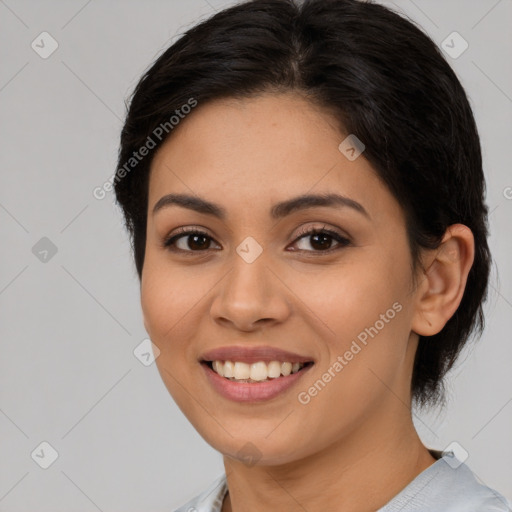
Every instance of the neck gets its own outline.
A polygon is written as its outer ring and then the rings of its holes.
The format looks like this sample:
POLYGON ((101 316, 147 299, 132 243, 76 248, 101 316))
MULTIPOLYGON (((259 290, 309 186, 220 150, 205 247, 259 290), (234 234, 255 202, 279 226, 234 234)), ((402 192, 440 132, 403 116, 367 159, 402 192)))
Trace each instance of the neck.
POLYGON ((289 512, 303 509, 309 512, 319 512, 332 509, 334 502, 337 509, 346 512, 366 512, 378 510, 388 502, 418 475, 436 461, 422 443, 414 427, 410 412, 401 401, 394 398, 392 407, 387 403, 349 435, 319 452, 305 458, 281 465, 258 465, 249 467, 234 458, 223 457, 229 491, 221 512, 266 512, 271 509, 289 512))

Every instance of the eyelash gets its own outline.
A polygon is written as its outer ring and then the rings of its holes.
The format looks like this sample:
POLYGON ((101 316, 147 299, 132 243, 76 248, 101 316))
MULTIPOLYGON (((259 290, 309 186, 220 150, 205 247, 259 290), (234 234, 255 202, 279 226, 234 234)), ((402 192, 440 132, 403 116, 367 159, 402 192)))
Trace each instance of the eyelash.
MULTIPOLYGON (((311 228, 302 230, 295 239, 293 243, 295 243, 304 238, 318 234, 324 234, 329 236, 339 243, 339 246, 322 251, 323 250, 298 250, 298 252, 312 253, 329 254, 344 247, 348 246, 351 242, 348 238, 341 236, 338 232, 325 228, 311 228)), ((163 243, 163 247, 173 252, 190 253, 190 254, 204 252, 208 251, 209 249, 196 251, 179 249, 172 247, 177 240, 185 236, 198 235, 203 236, 211 240, 214 240, 205 232, 195 228, 180 228, 178 233, 164 239, 163 243)))

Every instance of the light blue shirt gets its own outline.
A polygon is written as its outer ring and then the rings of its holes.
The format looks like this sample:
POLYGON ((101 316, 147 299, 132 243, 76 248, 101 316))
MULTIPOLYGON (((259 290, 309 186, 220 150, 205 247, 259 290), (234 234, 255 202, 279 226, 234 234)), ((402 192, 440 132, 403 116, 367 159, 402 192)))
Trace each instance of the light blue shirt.
MULTIPOLYGON (((452 452, 435 452, 442 456, 438 460, 422 472, 390 501, 376 512, 512 512, 512 505, 506 498, 496 491, 478 482, 474 474, 467 465, 456 460, 452 452)), ((223 501, 228 491, 226 476, 222 474, 203 492, 174 512, 221 512, 223 501)))

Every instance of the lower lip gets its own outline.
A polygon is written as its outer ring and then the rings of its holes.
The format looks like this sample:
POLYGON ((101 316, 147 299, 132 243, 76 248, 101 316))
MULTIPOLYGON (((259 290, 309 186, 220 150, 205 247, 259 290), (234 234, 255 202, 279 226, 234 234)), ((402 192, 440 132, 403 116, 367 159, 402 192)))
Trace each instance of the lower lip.
POLYGON ((219 375, 214 371, 205 363, 201 364, 210 382, 216 391, 226 398, 239 402, 255 402, 269 400, 273 398, 287 390, 297 382, 313 365, 311 364, 297 372, 288 376, 282 376, 271 380, 252 383, 247 383, 232 381, 219 375))

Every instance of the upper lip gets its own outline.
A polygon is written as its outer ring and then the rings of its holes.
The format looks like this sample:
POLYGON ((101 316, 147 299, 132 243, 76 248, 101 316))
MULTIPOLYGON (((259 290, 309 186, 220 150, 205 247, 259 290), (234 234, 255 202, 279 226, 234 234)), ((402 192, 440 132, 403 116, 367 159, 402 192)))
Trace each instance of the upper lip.
POLYGON ((236 361, 248 363, 252 363, 260 361, 267 362, 274 361, 298 363, 314 362, 313 358, 295 353, 287 351, 270 346, 226 346, 209 350, 200 356, 200 361, 236 361))

